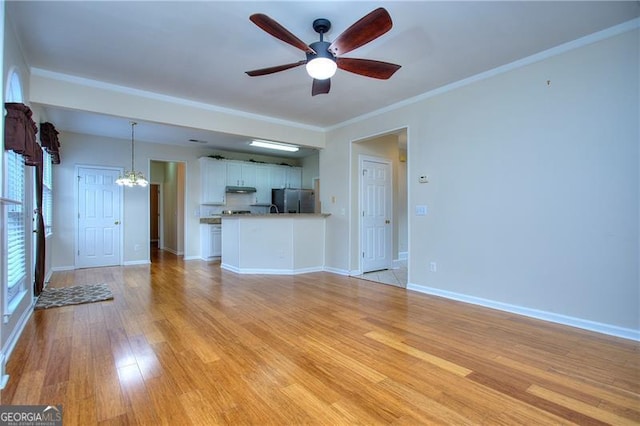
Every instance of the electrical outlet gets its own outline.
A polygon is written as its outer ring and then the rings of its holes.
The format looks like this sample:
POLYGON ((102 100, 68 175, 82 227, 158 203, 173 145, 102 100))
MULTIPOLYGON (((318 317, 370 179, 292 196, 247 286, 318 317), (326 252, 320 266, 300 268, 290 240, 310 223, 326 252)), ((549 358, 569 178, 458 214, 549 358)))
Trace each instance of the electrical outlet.
POLYGON ((437 272, 437 266, 436 262, 430 262, 429 267, 431 272, 437 272))

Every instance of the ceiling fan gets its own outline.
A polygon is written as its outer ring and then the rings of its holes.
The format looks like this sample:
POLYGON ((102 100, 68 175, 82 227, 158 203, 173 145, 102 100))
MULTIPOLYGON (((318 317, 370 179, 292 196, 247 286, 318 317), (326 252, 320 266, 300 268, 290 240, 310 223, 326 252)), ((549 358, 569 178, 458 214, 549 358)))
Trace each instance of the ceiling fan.
POLYGON ((263 30, 276 38, 301 50, 306 53, 306 59, 297 62, 245 72, 252 77, 266 75, 305 65, 308 73, 313 78, 312 91, 312 96, 329 93, 331 84, 330 78, 334 75, 337 68, 353 73, 377 79, 389 79, 401 66, 396 64, 368 59, 346 58, 340 56, 366 44, 382 35, 391 29, 392 23, 389 13, 382 7, 374 10, 353 24, 335 39, 332 43, 323 40, 323 36, 331 27, 330 21, 324 18, 316 19, 313 23, 313 28, 320 36, 320 40, 309 45, 306 44, 273 19, 263 14, 254 14, 250 16, 250 20, 263 30))

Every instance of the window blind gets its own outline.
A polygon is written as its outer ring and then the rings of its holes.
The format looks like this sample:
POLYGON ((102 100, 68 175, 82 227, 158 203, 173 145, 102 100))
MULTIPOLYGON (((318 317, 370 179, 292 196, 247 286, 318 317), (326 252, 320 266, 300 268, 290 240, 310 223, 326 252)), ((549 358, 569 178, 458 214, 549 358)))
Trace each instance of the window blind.
POLYGON ((52 173, 52 155, 45 151, 43 161, 43 216, 45 224, 46 235, 51 234, 53 230, 52 227, 53 224, 52 219, 53 204, 52 200, 53 196, 52 173))
POLYGON ((10 297, 13 289, 17 293, 26 277, 26 252, 25 247, 26 243, 25 218, 24 205, 24 172, 25 168, 22 156, 14 152, 6 151, 7 163, 7 198, 18 202, 20 204, 8 204, 6 207, 7 216, 6 220, 7 242, 7 283, 10 290, 10 297))

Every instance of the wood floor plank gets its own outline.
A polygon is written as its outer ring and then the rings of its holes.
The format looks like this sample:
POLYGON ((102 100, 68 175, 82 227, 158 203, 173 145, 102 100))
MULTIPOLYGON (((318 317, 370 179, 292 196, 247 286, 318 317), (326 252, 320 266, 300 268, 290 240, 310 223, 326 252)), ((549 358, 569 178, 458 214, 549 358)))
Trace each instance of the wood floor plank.
POLYGON ((96 405, 94 397, 90 397, 86 398, 80 398, 71 403, 66 403, 63 407, 63 424, 66 426, 74 426, 97 425, 98 423, 96 405))
POLYGON ((138 424, 143 425, 158 424, 159 422, 154 409, 145 385, 144 379, 136 363, 123 366, 118 369, 118 376, 121 387, 123 391, 125 402, 127 408, 126 413, 138 424))
POLYGON ((11 380, 0 393, 1 404, 63 404, 64 425, 125 424, 245 424, 249 425, 330 424, 428 424, 565 425, 640 424, 640 343, 435 297, 359 279, 322 272, 290 276, 244 276, 221 270, 218 262, 186 261, 167 252, 152 250, 152 264, 54 272, 50 285, 60 287, 104 282, 113 290, 115 300, 37 311, 30 317, 6 367, 11 380))
POLYGON ((446 360, 421 351, 402 342, 384 335, 378 332, 370 332, 365 335, 370 338, 414 357, 430 363, 455 374, 463 377, 468 375, 473 371, 461 366, 453 363, 446 360))
POLYGON ((183 425, 192 424, 190 419, 179 399, 179 395, 175 393, 177 385, 165 375, 161 376, 145 379, 145 385, 149 393, 153 406, 154 413, 159 420, 158 424, 167 425, 183 425))
POLYGON ((601 409, 599 407, 591 405, 585 403, 537 385, 532 385, 527 391, 532 394, 553 402, 564 406, 573 411, 575 411, 609 424, 622 426, 625 425, 638 425, 637 420, 630 419, 601 409))

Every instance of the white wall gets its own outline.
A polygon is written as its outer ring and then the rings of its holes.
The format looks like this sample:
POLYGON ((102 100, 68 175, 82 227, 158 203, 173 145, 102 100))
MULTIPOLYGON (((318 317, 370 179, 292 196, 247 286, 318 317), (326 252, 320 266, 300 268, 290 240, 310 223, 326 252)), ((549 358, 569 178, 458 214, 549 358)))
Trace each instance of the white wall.
POLYGON ((417 286, 556 314, 630 330, 640 330, 639 249, 639 151, 639 33, 635 30, 512 70, 331 131, 319 165, 323 182, 322 202, 333 215, 327 221, 327 266, 335 271, 348 271, 356 266, 348 262, 358 242, 344 240, 351 227, 357 225, 343 209, 349 209, 354 184, 349 185, 349 145, 354 141, 407 126, 408 130, 409 205, 427 204, 430 213, 424 217, 410 216, 409 281, 417 286), (417 184, 419 175, 430 174, 431 184, 417 184), (431 261, 437 262, 438 272, 432 273, 426 265, 431 261))

